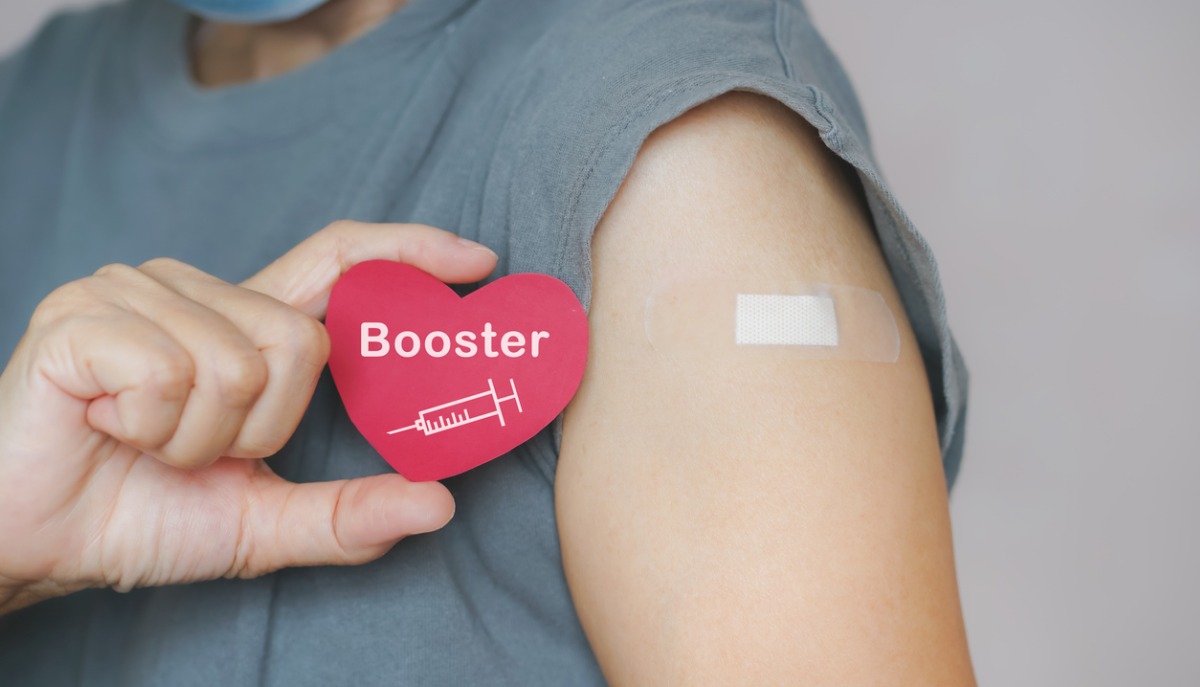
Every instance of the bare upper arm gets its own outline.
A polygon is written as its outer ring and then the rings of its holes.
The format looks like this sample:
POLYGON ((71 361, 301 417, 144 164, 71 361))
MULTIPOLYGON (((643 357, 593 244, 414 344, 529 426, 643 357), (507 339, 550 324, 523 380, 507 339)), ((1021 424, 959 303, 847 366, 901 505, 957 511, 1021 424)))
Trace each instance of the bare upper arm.
POLYGON ((584 382, 567 410, 555 489, 566 574, 582 622, 608 680, 615 684, 973 684, 955 578, 946 493, 927 379, 911 331, 856 189, 807 123, 775 100, 748 93, 729 93, 692 110, 649 136, 593 240, 592 340, 584 382), (645 296, 669 273, 693 276, 746 273, 862 286, 882 292, 901 326, 901 358, 894 364, 824 360, 779 364, 730 356, 702 369, 682 371, 659 364, 643 333, 645 296))

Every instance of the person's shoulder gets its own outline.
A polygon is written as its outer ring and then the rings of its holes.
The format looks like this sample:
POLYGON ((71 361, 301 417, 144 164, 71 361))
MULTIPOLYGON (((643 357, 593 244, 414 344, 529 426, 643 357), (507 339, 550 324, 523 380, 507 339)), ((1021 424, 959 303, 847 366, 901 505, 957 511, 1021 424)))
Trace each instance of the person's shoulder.
POLYGON ((830 146, 844 144, 866 153, 867 136, 859 105, 841 68, 813 26, 802 4, 794 0, 542 0, 523 7, 516 35, 492 35, 487 40, 512 51, 504 79, 517 128, 525 129, 524 136, 557 157, 562 151, 559 138, 572 150, 589 141, 593 147, 620 147, 624 135, 627 152, 656 127, 705 102, 732 90, 754 91, 784 103, 822 132, 839 131, 830 146))
POLYGON ((133 3, 121 2, 78 7, 59 8, 46 17, 14 50, 4 57, 5 64, 15 60, 38 64, 67 61, 71 55, 83 55, 106 27, 128 15, 133 8, 133 3))
MULTIPOLYGON (((548 18, 524 50, 511 89, 512 105, 501 150, 514 153, 518 172, 510 191, 515 216, 539 219, 549 237, 564 244, 561 254, 586 255, 589 237, 646 138, 656 129, 698 106, 732 91, 756 92, 783 103, 821 131, 828 128, 829 117, 818 111, 814 89, 792 78, 790 54, 783 50, 793 43, 781 35, 781 16, 803 11, 790 0, 579 0, 570 3, 547 0, 533 16, 548 18)), ((567 275, 586 302, 589 292, 586 275, 567 275)), ((745 108, 718 108, 729 117, 745 117, 745 108)), ((531 251, 528 267, 537 269, 539 256, 531 251)))
POLYGON ((17 100, 11 96, 19 87, 23 101, 28 101, 40 92, 50 90, 61 92, 72 91, 86 72, 95 44, 103 39, 110 28, 120 22, 132 7, 130 3, 108 3, 84 7, 71 7, 59 9, 50 15, 12 51, 0 59, 0 108, 17 100))
POLYGON ((480 0, 469 9, 459 23, 470 37, 460 37, 461 54, 454 57, 468 69, 485 71, 498 62, 508 63, 523 74, 537 78, 560 96, 569 88, 593 97, 624 88, 634 88, 655 81, 717 70, 753 72, 784 76, 788 57, 780 53, 784 17, 807 17, 796 0, 541 0, 513 4, 502 0, 480 0))
POLYGON ((599 98, 615 92, 653 89, 700 74, 716 72, 748 72, 782 77, 785 70, 778 48, 776 30, 777 0, 660 0, 644 1, 616 0, 582 0, 557 16, 545 40, 535 47, 536 57, 548 77, 557 77, 556 86, 575 85, 580 92, 599 98))
POLYGON ((727 131, 736 131, 748 139, 775 141, 823 169, 849 170, 865 197, 874 228, 914 326, 935 397, 948 478, 952 483, 961 454, 961 428, 967 390, 966 372, 949 331, 934 255, 887 185, 875 161, 862 112, 849 80, 799 0, 544 0, 546 22, 523 47, 501 152, 513 154, 514 178, 509 187, 509 216, 521 219, 525 236, 514 244, 511 262, 513 270, 547 271, 565 280, 587 305, 591 296, 591 238, 639 153, 685 149, 701 163, 727 131), (671 146, 645 146, 652 133, 662 128, 657 140, 671 146), (766 97, 722 97, 737 90, 766 97))

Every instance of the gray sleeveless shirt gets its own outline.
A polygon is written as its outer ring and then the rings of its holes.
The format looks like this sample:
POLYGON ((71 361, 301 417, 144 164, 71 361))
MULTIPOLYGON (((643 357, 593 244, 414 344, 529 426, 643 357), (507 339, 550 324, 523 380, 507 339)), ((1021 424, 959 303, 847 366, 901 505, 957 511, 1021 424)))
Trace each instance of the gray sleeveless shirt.
MULTIPOLYGON (((948 328, 933 256, 882 180, 870 153, 865 125, 849 83, 797 0, 413 0, 375 29, 308 66, 263 82, 205 91, 189 80, 184 41, 187 15, 164 0, 132 0, 58 15, 0 66, 0 358, 6 361, 35 304, 54 287, 111 262, 134 264, 160 255, 177 258, 230 281, 243 279, 333 219, 408 221, 436 225, 487 244, 501 255, 495 278, 511 272, 544 272, 562 279, 590 303, 590 236, 647 134, 686 110, 733 88, 756 91, 778 99, 810 122, 830 149, 857 169, 888 263, 917 335, 932 389, 948 487, 961 458, 968 377, 948 328)), ((359 567, 291 569, 256 580, 226 580, 121 593, 97 590, 57 599, 0 618, 0 683, 8 685, 590 685, 604 682, 568 596, 557 538, 552 491, 560 437, 557 422, 507 456, 445 482, 457 498, 457 516, 443 531, 407 539, 378 562, 359 567)), ((323 379, 297 435, 270 464, 287 479, 313 481, 380 473, 389 469, 350 424, 327 377, 323 379)))

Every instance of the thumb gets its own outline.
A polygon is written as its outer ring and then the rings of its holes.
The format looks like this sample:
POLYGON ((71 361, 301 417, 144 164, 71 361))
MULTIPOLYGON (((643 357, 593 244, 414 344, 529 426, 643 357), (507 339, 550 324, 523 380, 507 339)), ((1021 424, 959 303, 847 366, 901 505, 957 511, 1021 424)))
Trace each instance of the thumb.
POLYGON ((365 563, 380 557, 401 539, 409 535, 430 532, 441 528, 452 518, 455 508, 451 493, 439 482, 410 482, 399 474, 385 474, 356 479, 304 484, 297 484, 272 476, 261 489, 258 499, 252 499, 245 526, 253 544, 241 566, 241 576, 256 576, 286 567, 322 565, 345 565, 365 563))
POLYGON ((482 280, 496 267, 497 255, 482 244, 460 238, 451 232, 425 225, 397 223, 366 223, 348 220, 340 220, 317 232, 240 285, 245 288, 260 292, 290 305, 317 319, 324 317, 330 291, 341 275, 357 263, 375 259, 386 259, 413 265, 448 283, 465 283, 482 280))

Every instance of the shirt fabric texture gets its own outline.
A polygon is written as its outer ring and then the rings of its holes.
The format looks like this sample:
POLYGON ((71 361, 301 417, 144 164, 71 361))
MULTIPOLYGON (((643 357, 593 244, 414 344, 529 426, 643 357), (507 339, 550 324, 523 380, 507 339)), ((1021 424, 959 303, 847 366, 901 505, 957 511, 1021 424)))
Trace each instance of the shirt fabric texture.
MULTIPOLYGON (((535 271, 561 278, 588 306, 591 293, 590 237, 648 134, 688 109, 733 89, 775 97, 814 126, 829 149, 857 169, 881 245, 918 340, 930 380, 948 488, 961 461, 968 377, 949 328, 933 254, 892 195, 872 158, 864 119, 850 84, 798 0, 412 0, 378 27, 306 66, 262 82, 206 90, 192 83, 185 49, 186 13, 164 0, 131 0, 58 14, 0 65, 0 358, 7 361, 36 303, 55 287, 113 262, 132 264, 167 255, 233 282, 241 281, 335 218, 426 223, 481 241, 500 254, 495 277, 535 271)), ((440 532, 407 538, 380 560, 363 566, 288 569, 256 580, 225 580, 120 593, 97 589, 52 600, 0 618, 0 684, 105 687, 155 685, 590 685, 604 682, 577 618, 564 577, 555 521, 553 489, 562 418, 504 457, 444 482, 457 499, 456 517, 440 532)), ((317 481, 382 473, 390 469, 351 425, 326 374, 296 435, 269 464, 288 480, 317 481)))

